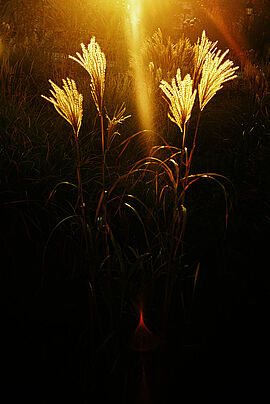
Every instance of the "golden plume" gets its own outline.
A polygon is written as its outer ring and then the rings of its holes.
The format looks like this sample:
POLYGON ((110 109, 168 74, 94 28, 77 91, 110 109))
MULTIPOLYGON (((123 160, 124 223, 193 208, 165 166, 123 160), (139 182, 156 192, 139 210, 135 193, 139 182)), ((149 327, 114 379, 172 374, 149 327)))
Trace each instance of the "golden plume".
POLYGON ((188 73, 182 81, 181 76, 181 72, 179 67, 177 70, 176 78, 172 78, 172 85, 163 80, 161 82, 160 87, 168 99, 167 101, 169 105, 170 111, 168 114, 168 116, 172 122, 176 123, 183 133, 183 126, 187 123, 191 116, 191 112, 193 107, 196 95, 197 90, 193 90, 193 81, 188 73))
POLYGON ((220 57, 220 49, 216 54, 213 52, 209 52, 206 56, 202 67, 202 71, 200 83, 198 85, 198 90, 200 110, 202 111, 206 105, 216 93, 219 89, 224 88, 222 84, 237 77, 235 72, 239 67, 233 67, 233 62, 228 59, 224 62, 223 61, 229 50, 228 48, 220 57))
POLYGON ((194 46, 194 72, 193 76, 194 82, 194 86, 195 88, 199 80, 202 69, 206 56, 213 53, 216 49, 216 45, 218 41, 214 42, 214 43, 207 38, 205 30, 203 30, 201 37, 202 38, 198 38, 197 42, 194 46))
POLYGON ((73 79, 65 78, 67 79, 62 79, 63 83, 63 89, 59 88, 51 79, 49 82, 54 90, 50 90, 53 97, 47 97, 43 95, 42 97, 52 103, 59 114, 65 119, 69 122, 73 129, 74 134, 78 137, 82 121, 83 111, 82 105, 83 99, 83 95, 78 92, 76 84, 73 79))
POLYGON ((106 59, 105 54, 101 50, 99 44, 96 42, 95 37, 92 37, 87 47, 82 43, 81 46, 83 54, 82 55, 78 52, 76 53, 77 57, 69 56, 69 58, 74 60, 77 62, 89 73, 91 81, 90 85, 91 89, 91 93, 97 109, 99 114, 102 115, 103 103, 103 98, 105 86, 106 59))

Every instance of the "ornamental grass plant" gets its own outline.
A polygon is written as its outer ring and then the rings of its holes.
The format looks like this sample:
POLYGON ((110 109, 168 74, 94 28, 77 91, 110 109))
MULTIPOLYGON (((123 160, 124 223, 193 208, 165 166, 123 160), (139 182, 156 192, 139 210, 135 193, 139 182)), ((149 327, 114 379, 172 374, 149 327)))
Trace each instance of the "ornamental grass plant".
POLYGON ((75 368, 85 372, 83 385, 92 393, 88 380, 96 387, 105 375, 118 373, 128 390, 130 373, 126 377, 126 346, 138 318, 138 307, 143 308, 145 325, 163 340, 181 345, 170 374, 178 368, 177 360, 192 351, 207 349, 205 341, 216 335, 212 319, 219 308, 230 315, 243 296, 252 270, 248 269, 248 258, 253 251, 255 234, 259 236, 258 214, 261 228, 266 229, 267 181, 267 119, 267 75, 259 83, 255 93, 262 94, 260 105, 249 102, 256 76, 251 71, 249 80, 227 57, 228 51, 217 50, 217 42, 210 41, 204 32, 194 45, 183 39, 188 58, 174 58, 186 62, 173 63, 173 73, 165 66, 172 61, 160 55, 165 65, 158 71, 158 54, 165 46, 174 56, 177 46, 162 39, 149 53, 154 60, 148 60, 144 69, 155 73, 151 91, 155 93, 153 109, 159 108, 162 131, 139 131, 134 103, 132 70, 114 74, 106 69, 110 62, 93 36, 82 48, 82 54, 63 59, 59 71, 56 62, 52 67, 50 96, 46 95, 47 78, 42 71, 36 76, 35 71, 7 60, 1 64, 0 85, 3 102, 0 107, 1 131, 1 180, 0 187, 3 233, 2 244, 15 275, 8 271, 13 292, 11 300, 21 295, 23 318, 38 319, 39 338, 33 331, 32 344, 52 338, 49 331, 61 316, 61 307, 67 307, 63 325, 57 330, 61 343, 49 351, 47 362, 56 360, 59 349, 63 349, 63 360, 70 375, 76 379, 75 368), (156 140, 153 147, 146 149, 144 139, 153 135, 156 140), (262 130, 253 129, 259 108, 262 130), (23 262, 31 263, 27 272, 18 271, 23 262), (76 337, 76 348, 71 341, 73 332, 76 337), (52 105, 63 119, 53 114, 52 105), (259 194, 264 202, 258 203, 259 194))
MULTIPOLYGON (((123 265, 123 255, 122 244, 113 231, 115 217, 120 219, 126 209, 137 219, 146 243, 146 254, 163 256, 161 267, 168 266, 167 283, 165 295, 165 304, 169 310, 169 296, 174 283, 181 271, 181 260, 184 253, 183 244, 188 213, 185 196, 190 185, 202 178, 213 179, 221 188, 225 196, 225 216, 227 222, 228 210, 228 196, 220 176, 210 173, 190 175, 192 158, 195 148, 201 113, 207 104, 225 82, 236 78, 235 71, 237 67, 232 68, 233 62, 228 60, 223 61, 228 52, 221 53, 208 39, 204 30, 202 36, 195 46, 193 80, 188 73, 182 80, 180 67, 177 69, 176 78, 172 78, 172 85, 161 79, 160 87, 169 106, 168 118, 179 127, 180 135, 180 146, 171 146, 166 142, 161 146, 154 146, 149 155, 135 163, 128 172, 117 177, 112 176, 106 162, 106 156, 117 133, 114 128, 131 116, 124 116, 125 110, 124 104, 115 112, 111 120, 107 114, 108 124, 105 139, 103 103, 105 83, 106 57, 93 37, 87 47, 82 43, 83 57, 77 52, 77 58, 69 56, 86 69, 90 76, 91 94, 101 120, 101 156, 102 184, 96 206, 94 223, 99 234, 104 236, 103 242, 105 247, 105 261, 110 267, 114 254, 121 268, 123 265), (191 150, 189 151, 186 144, 187 131, 197 93, 199 100, 199 112, 191 150), (150 190, 155 195, 152 201, 136 194, 136 187, 141 187, 144 182, 150 190), (169 234, 159 222, 160 210, 162 210, 166 225, 170 229, 169 234), (170 209, 172 213, 170 221, 165 218, 170 209), (168 239, 169 243, 164 241, 164 231, 168 239), (194 82, 195 78, 199 80, 196 89, 194 82), (110 206, 116 209, 114 214, 110 206), (150 240, 154 241, 152 249, 150 240), (155 233, 150 227, 156 228, 155 233), (166 156, 164 161, 162 153, 166 156), (175 265, 179 268, 176 272, 175 265), (145 215, 149 215, 147 221, 145 215)), ((78 92, 74 80, 66 79, 62 90, 51 81, 54 91, 50 90, 54 98, 43 97, 52 103, 56 109, 72 126, 76 141, 78 161, 77 169, 79 194, 82 209, 82 219, 86 243, 86 251, 88 251, 87 238, 91 224, 87 222, 86 206, 83 197, 84 192, 80 172, 80 158, 78 138, 82 117, 82 96, 78 92)), ((121 157, 129 143, 143 132, 139 132, 127 138, 119 144, 121 157)), ((161 265, 153 260, 152 271, 157 271, 156 265, 161 265)), ((92 241, 93 236, 90 230, 92 241)))

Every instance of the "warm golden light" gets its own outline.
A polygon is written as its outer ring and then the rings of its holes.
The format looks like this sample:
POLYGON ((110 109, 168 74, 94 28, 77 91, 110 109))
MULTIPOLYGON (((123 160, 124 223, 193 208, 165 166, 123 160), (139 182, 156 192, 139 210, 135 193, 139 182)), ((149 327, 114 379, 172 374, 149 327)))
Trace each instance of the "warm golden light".
POLYGON ((129 0, 127 7, 128 16, 126 21, 127 25, 126 29, 127 33, 129 48, 134 61, 133 65, 137 107, 142 129, 152 130, 153 126, 151 104, 149 93, 147 90, 148 86, 147 82, 146 73, 142 61, 142 56, 141 49, 144 37, 142 15, 143 0, 129 0))
POLYGON ((242 48, 247 46, 246 40, 243 35, 239 35, 239 31, 237 37, 231 32, 225 19, 220 6, 216 5, 213 9, 203 8, 205 15, 206 19, 209 19, 215 26, 227 42, 231 49, 243 62, 245 58, 242 53, 242 48))
POLYGON ((3 45, 1 37, 0 39, 0 57, 2 55, 3 51, 3 45))
POLYGON ((142 11, 142 1, 140 0, 130 0, 128 4, 127 5, 127 9, 129 13, 131 25, 133 30, 137 30, 140 22, 142 11))

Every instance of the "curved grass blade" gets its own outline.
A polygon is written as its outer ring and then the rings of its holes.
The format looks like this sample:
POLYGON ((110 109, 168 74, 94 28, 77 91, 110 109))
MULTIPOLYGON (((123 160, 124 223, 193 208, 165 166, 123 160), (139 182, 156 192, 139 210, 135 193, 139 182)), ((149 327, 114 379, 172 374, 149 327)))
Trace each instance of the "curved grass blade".
POLYGON ((75 184, 71 183, 67 181, 63 181, 59 183, 55 185, 55 186, 51 192, 46 202, 47 205, 49 201, 52 198, 55 193, 57 189, 60 185, 69 185, 77 189, 78 189, 78 186, 75 184))

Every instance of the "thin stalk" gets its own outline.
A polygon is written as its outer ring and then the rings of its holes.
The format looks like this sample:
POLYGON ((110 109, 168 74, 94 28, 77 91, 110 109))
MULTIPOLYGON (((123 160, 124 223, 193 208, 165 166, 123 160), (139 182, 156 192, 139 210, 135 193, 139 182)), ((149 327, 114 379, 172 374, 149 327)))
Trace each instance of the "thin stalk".
MULTIPOLYGON (((188 177, 190 173, 192 158, 196 145, 196 141, 199 125, 201 115, 201 111, 200 109, 198 116, 195 131, 193 139, 193 143, 191 151, 189 157, 186 149, 183 149, 182 153, 185 154, 186 158, 186 160, 184 164, 183 162, 183 158, 181 161, 185 166, 185 174, 183 179, 182 180, 183 194, 182 199, 182 203, 184 206, 185 196, 185 190, 187 189, 188 181, 188 177)), ((184 130, 186 129, 184 125, 184 130)))
MULTIPOLYGON (((166 316, 170 306, 172 292, 172 288, 174 283, 175 277, 174 263, 175 253, 174 255, 175 247, 175 238, 177 234, 177 225, 180 225, 179 221, 178 200, 178 188, 177 184, 174 188, 174 202, 172 219, 171 226, 171 233, 169 250, 167 278, 165 290, 164 302, 165 316, 166 316)), ((183 153, 181 153, 181 166, 182 164, 182 158, 183 153)), ((178 184, 178 179, 175 183, 178 184)))
POLYGON ((186 128, 187 124, 185 123, 184 122, 183 131, 182 146, 182 150, 184 150, 185 146, 186 131, 187 127, 186 128))
POLYGON ((200 110, 198 115, 197 124, 196 122, 196 127, 193 140, 193 145, 191 150, 190 155, 187 162, 187 176, 189 175, 190 169, 192 158, 195 148, 196 144, 196 140, 198 131, 199 125, 201 114, 201 110, 200 110))
POLYGON ((104 130, 104 123, 103 116, 104 115, 100 114, 101 128, 101 133, 102 151, 102 179, 103 191, 105 191, 105 147, 104 130))
POLYGON ((79 144, 78 137, 76 133, 75 134, 75 138, 77 157, 77 167, 76 171, 77 171, 78 191, 78 198, 76 206, 77 208, 79 203, 81 211, 81 218, 83 230, 85 241, 86 246, 86 250, 88 253, 88 243, 87 228, 85 210, 85 205, 83 195, 82 183, 81 176, 80 168, 81 166, 81 162, 79 144))
POLYGON ((110 233, 110 229, 107 220, 107 192, 105 188, 105 174, 106 154, 105 140, 104 131, 104 120, 103 115, 104 114, 100 113, 101 131, 101 136, 102 156, 102 190, 103 194, 102 203, 102 208, 103 214, 102 218, 104 226, 105 232, 105 240, 106 252, 107 256, 109 256, 109 252, 108 235, 110 233))
POLYGON ((76 170, 77 172, 78 190, 78 198, 76 206, 78 206, 79 202, 80 200, 82 205, 83 203, 83 199, 82 184, 80 170, 81 161, 80 158, 80 153, 79 149, 78 138, 75 133, 75 139, 77 158, 77 166, 76 170))
POLYGON ((185 147, 186 129, 186 122, 183 127, 183 135, 182 144, 180 160, 180 171, 182 186, 183 190, 185 189, 185 185, 186 171, 186 167, 184 171, 185 173, 183 176, 182 172, 183 174, 183 169, 182 169, 185 164, 183 160, 185 152, 185 147))

